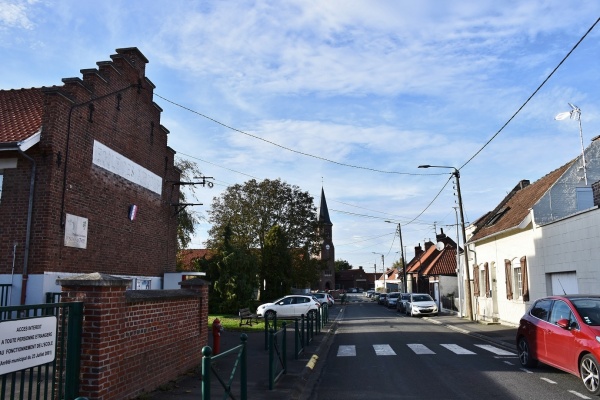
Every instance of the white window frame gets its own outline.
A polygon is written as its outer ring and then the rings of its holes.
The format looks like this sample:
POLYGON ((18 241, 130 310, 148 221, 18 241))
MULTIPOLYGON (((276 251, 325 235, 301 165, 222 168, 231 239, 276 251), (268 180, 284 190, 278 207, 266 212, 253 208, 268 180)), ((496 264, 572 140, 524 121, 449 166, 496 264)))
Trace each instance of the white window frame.
POLYGON ((512 270, 513 276, 513 300, 520 300, 523 298, 523 294, 522 277, 521 268, 519 260, 516 260, 517 265, 514 265, 512 270))

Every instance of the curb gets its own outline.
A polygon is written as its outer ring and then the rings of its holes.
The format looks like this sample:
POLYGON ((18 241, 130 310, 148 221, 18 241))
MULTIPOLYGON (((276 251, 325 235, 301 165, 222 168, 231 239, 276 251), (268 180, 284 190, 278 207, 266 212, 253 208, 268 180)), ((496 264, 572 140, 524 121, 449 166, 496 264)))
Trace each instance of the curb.
POLYGON ((325 359, 321 362, 318 362, 322 351, 322 348, 329 349, 334 334, 337 328, 338 321, 343 313, 344 309, 342 307, 339 311, 337 316, 328 329, 325 337, 319 344, 315 350, 309 361, 304 368, 300 378, 294 388, 293 393, 297 395, 291 399, 302 400, 310 399, 322 370, 324 365, 325 359))

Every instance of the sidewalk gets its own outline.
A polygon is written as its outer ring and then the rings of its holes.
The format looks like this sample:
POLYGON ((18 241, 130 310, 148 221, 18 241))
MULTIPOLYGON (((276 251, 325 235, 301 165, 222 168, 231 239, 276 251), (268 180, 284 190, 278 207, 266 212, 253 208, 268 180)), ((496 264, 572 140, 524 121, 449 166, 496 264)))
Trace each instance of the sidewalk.
MULTIPOLYGON (((293 328, 288 330, 287 340, 288 344, 287 362, 288 372, 280 378, 272 391, 268 389, 269 352, 265 349, 264 333, 252 332, 248 333, 247 347, 248 377, 248 400, 267 399, 271 400, 308 399, 318 379, 328 349, 337 325, 337 319, 341 317, 341 311, 346 307, 352 307, 352 304, 345 306, 334 305, 330 313, 330 321, 319 335, 315 335, 314 339, 296 361, 294 357, 294 343, 293 328)), ((489 324, 470 321, 452 314, 441 314, 436 317, 424 317, 423 319, 435 324, 442 325, 461 333, 473 336, 502 348, 516 353, 515 339, 517 327, 499 324, 489 324)), ((167 388, 144 395, 143 400, 201 400, 201 370, 196 371, 179 379, 167 388)), ((240 332, 223 332, 221 338, 221 351, 240 345, 240 332)), ((228 381, 233 366, 224 359, 216 366, 222 379, 228 381)), ((213 374, 211 389, 211 398, 223 398, 223 391, 213 374)), ((233 382, 235 397, 239 399, 239 367, 233 382)), ((208 345, 212 347, 212 336, 208 345)))

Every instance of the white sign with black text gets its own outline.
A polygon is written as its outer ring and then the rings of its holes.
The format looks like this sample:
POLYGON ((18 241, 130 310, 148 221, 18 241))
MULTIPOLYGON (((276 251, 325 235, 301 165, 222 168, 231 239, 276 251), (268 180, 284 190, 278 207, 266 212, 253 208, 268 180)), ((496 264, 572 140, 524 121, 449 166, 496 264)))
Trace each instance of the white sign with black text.
POLYGON ((55 316, 4 321, 0 322, 0 375, 1 375, 41 365, 54 361, 55 357, 56 339, 56 328, 57 320, 55 316))

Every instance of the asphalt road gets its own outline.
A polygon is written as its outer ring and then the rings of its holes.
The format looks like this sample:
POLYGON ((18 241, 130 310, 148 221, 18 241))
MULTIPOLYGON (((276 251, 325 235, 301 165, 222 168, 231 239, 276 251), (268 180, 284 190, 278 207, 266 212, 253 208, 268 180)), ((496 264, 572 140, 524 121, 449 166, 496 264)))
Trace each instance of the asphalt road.
MULTIPOLYGON (((431 320, 407 317, 394 311, 367 301, 355 303, 345 309, 327 354, 323 368, 314 392, 309 398, 317 400, 348 399, 531 399, 557 400, 589 398, 582 387, 578 378, 545 365, 530 371, 521 368, 515 352, 508 352, 489 343, 435 324, 431 320)), ((363 300, 352 296, 351 300, 363 300)))

